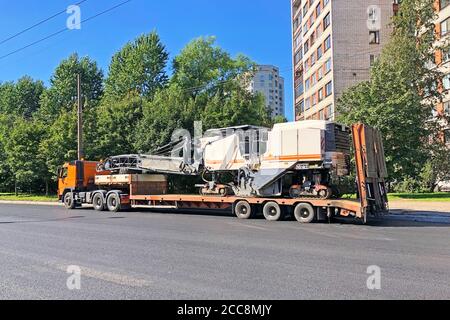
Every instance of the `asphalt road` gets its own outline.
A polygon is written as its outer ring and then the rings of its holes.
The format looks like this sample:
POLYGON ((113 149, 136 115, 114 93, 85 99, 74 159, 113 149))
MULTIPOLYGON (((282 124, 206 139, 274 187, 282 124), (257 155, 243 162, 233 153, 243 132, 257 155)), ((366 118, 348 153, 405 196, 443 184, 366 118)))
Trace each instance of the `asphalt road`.
POLYGON ((114 214, 96 212, 90 209, 82 209, 70 212, 60 207, 15 205, 0 205, 0 299, 7 299, 408 299, 450 299, 450 217, 433 212, 434 223, 429 223, 426 213, 397 214, 380 222, 364 225, 343 223, 302 225, 293 221, 270 223, 263 220, 240 221, 228 215, 208 215, 138 212, 114 214), (372 265, 381 267, 381 290, 367 289, 367 268, 372 265), (69 290, 67 286, 67 268, 73 264, 81 269, 80 290, 69 290))

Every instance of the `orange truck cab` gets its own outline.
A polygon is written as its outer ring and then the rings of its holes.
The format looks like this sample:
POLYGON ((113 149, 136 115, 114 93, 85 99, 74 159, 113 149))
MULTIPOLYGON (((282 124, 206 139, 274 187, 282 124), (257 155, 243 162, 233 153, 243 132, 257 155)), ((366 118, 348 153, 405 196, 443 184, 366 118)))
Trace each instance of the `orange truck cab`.
POLYGON ((58 194, 59 200, 63 200, 67 193, 76 192, 84 192, 91 191, 96 189, 95 181, 95 177, 97 173, 96 170, 98 162, 90 161, 77 161, 79 160, 65 163, 62 167, 58 169, 58 194))

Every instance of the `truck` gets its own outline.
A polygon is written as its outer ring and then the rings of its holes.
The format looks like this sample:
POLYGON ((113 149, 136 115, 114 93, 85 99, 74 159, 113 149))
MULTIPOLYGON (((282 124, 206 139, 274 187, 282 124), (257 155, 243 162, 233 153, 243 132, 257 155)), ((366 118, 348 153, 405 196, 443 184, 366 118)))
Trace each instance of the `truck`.
POLYGON ((265 141, 264 147, 258 146, 257 156, 247 156, 248 139, 235 134, 238 128, 228 128, 229 135, 223 138, 207 138, 200 142, 201 155, 197 161, 187 162, 184 157, 164 156, 160 154, 145 156, 137 155, 113 156, 101 162, 79 160, 64 164, 58 171, 58 197, 67 209, 74 209, 86 204, 92 205, 95 210, 115 212, 125 210, 146 208, 150 209, 197 210, 230 210, 238 219, 250 219, 261 213, 267 221, 277 221, 292 215, 299 223, 310 223, 314 221, 330 221, 336 217, 352 217, 366 223, 370 217, 382 216, 388 212, 388 201, 385 183, 387 173, 381 134, 375 129, 363 124, 354 124, 348 130, 341 126, 330 126, 331 122, 315 121, 308 123, 279 124, 265 137, 259 136, 255 139, 265 141), (200 186, 200 194, 175 194, 168 192, 168 176, 175 174, 194 176, 203 176, 207 173, 213 177, 200 186), (349 156, 353 156, 357 199, 340 198, 331 182, 336 177, 350 174, 349 156), (352 152, 344 145, 339 147, 339 142, 347 133, 352 152), (219 177, 225 173, 232 174, 233 182, 220 182, 219 177))

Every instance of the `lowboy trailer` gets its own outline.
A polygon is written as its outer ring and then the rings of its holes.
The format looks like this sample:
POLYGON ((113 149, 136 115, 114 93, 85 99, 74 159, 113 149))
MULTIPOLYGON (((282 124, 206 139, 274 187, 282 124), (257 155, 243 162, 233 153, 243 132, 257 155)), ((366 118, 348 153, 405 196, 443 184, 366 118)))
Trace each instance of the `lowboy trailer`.
POLYGON ((268 221, 275 221, 280 220, 287 215, 293 215, 298 222, 305 223, 316 221, 329 220, 335 217, 353 217, 366 223, 370 217, 385 215, 388 211, 388 202, 385 185, 385 179, 387 175, 382 140, 378 131, 362 124, 352 125, 351 132, 354 152, 356 181, 358 199, 326 199, 302 197, 297 198, 285 197, 278 197, 236 196, 167 194, 167 176, 159 174, 115 174, 105 171, 98 173, 94 168, 99 164, 95 162, 77 161, 65 164, 59 171, 58 193, 60 199, 68 209, 74 209, 84 204, 92 204, 94 208, 99 211, 107 210, 114 212, 135 208, 159 209, 163 208, 180 210, 187 209, 202 209, 206 210, 231 209, 234 215, 240 219, 250 219, 261 212, 268 221))

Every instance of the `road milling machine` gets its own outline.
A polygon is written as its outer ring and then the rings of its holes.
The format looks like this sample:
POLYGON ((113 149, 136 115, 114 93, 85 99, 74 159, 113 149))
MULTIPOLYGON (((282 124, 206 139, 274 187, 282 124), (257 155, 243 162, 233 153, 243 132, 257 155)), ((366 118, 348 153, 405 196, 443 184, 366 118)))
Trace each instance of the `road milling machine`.
POLYGON ((176 175, 201 176, 205 183, 198 186, 202 195, 253 197, 267 197, 314 198, 327 199, 339 195, 332 182, 339 178, 350 174, 350 129, 342 125, 329 121, 311 120, 307 121, 277 124, 271 129, 253 126, 242 126, 208 130, 202 138, 196 139, 191 143, 190 139, 180 139, 157 150, 149 155, 126 155, 110 157, 97 166, 97 172, 128 173, 142 173, 176 175))

